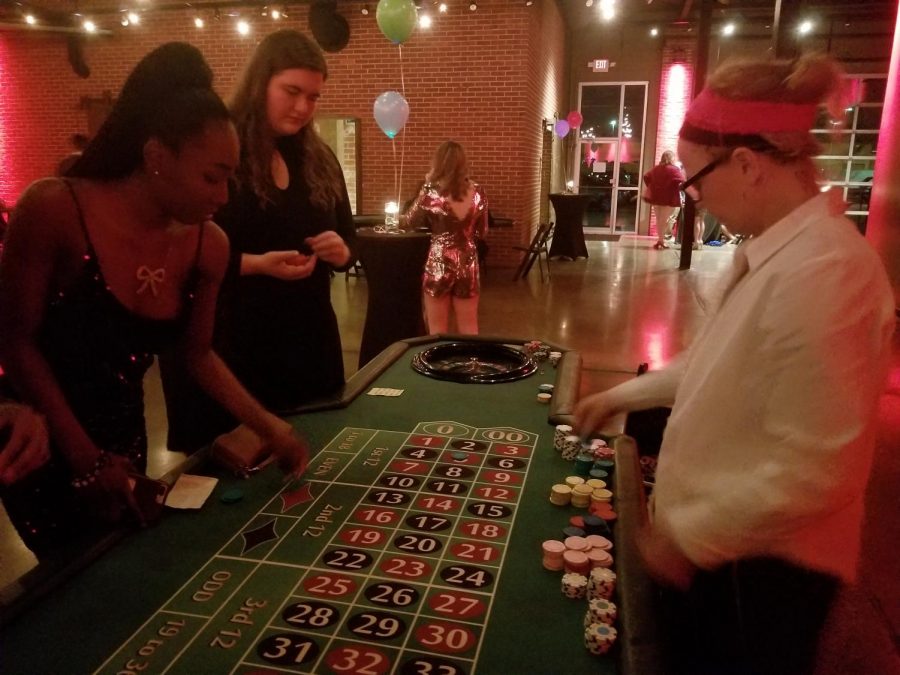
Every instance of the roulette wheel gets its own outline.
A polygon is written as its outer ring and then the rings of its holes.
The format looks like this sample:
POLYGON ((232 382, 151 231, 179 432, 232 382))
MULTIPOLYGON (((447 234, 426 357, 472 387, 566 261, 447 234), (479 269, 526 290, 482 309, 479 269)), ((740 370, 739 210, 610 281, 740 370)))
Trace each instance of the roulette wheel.
POLYGON ((463 383, 491 384, 515 381, 529 376, 537 370, 537 365, 531 357, 518 349, 497 343, 467 342, 460 341, 437 345, 416 354, 412 361, 412 368, 422 374, 429 377, 463 383))

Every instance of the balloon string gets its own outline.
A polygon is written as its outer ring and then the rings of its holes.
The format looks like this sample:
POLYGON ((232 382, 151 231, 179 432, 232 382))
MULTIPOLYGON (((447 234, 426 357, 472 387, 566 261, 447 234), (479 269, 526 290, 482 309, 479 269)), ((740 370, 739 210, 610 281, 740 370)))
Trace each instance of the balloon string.
MULTIPOLYGON (((398 197, 397 202, 398 206, 402 205, 401 197, 403 170, 405 155, 405 134, 404 132, 401 141, 401 156, 399 174, 399 179, 396 184, 398 197)), ((398 54, 400 70, 401 88, 401 92, 405 99, 405 80, 402 53, 402 43, 398 43, 398 54)))
POLYGON ((403 63, 402 54, 402 44, 398 44, 398 49, 400 70, 401 88, 401 93, 405 96, 405 83, 403 63))
MULTIPOLYGON (((394 136, 391 139, 392 144, 393 160, 395 191, 399 194, 398 172, 397 168, 396 145, 396 140, 394 136)), ((399 200, 398 202, 397 202, 399 207, 399 200)))

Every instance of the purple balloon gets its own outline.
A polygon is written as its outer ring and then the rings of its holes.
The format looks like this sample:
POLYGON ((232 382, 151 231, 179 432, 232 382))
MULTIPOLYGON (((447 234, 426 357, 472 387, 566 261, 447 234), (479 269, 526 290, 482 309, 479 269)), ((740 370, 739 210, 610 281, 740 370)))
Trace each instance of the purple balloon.
POLYGON ((563 138, 568 134, 570 130, 570 126, 567 120, 563 119, 559 119, 554 126, 554 130, 556 134, 559 138, 563 138))

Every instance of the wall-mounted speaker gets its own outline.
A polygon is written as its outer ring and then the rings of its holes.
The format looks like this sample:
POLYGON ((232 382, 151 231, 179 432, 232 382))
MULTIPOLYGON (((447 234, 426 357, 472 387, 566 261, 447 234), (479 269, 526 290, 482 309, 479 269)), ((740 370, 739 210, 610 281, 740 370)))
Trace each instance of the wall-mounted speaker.
POLYGON ((90 68, 84 59, 83 41, 81 37, 76 35, 70 35, 66 37, 67 43, 67 48, 68 60, 74 72, 81 78, 86 79, 90 76, 90 68))
POLYGON ((337 5, 336 0, 316 0, 311 6, 309 14, 309 24, 312 35, 325 52, 339 52, 349 43, 350 35, 350 29, 347 20, 337 12, 337 5))

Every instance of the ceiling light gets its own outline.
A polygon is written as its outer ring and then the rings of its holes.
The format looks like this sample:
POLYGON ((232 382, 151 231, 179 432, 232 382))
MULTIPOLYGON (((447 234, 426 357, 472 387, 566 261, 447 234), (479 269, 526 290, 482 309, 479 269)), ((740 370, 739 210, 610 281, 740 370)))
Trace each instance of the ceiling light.
POLYGON ((203 28, 205 24, 204 20, 198 16, 194 18, 193 22, 195 27, 199 29, 203 28))
POLYGON ((140 15, 136 12, 130 11, 132 12, 128 12, 126 16, 130 23, 136 25, 140 23, 140 15))
POLYGON ((368 15, 370 12, 370 8, 368 4, 364 4, 360 12, 364 15, 368 15))
POLYGON ((723 36, 730 36, 734 34, 736 30, 736 25, 733 23, 728 23, 723 26, 721 32, 723 36))
POLYGON ((97 28, 96 24, 92 21, 87 19, 83 21, 82 27, 87 33, 92 33, 96 32, 97 28))
POLYGON ((438 8, 440 13, 447 13, 448 9, 447 3, 441 2, 438 8))
POLYGON ((476 11, 477 9, 477 3, 473 0, 469 5, 469 10, 472 11, 476 11))
POLYGON ((812 31, 813 27, 813 22, 809 20, 805 20, 799 24, 797 28, 798 32, 802 35, 808 34, 812 31))
POLYGON ((419 27, 425 29, 429 29, 432 25, 432 19, 430 15, 426 14, 422 14, 418 19, 418 23, 419 27))
POLYGON ((250 33, 250 24, 245 20, 240 20, 236 22, 236 30, 240 35, 245 36, 250 33))
POLYGON ((273 9, 270 13, 271 18, 274 20, 279 20, 282 16, 282 15, 281 11, 277 9, 273 9))
POLYGON ((36 17, 32 14, 26 14, 24 18, 25 22, 29 25, 36 25, 37 21, 36 17))
POLYGON ((591 7, 593 4, 593 0, 585 0, 585 6, 587 7, 591 7))
POLYGON ((650 30, 650 35, 653 37, 657 37, 659 33, 659 32, 658 28, 654 27, 653 26, 650 30))

